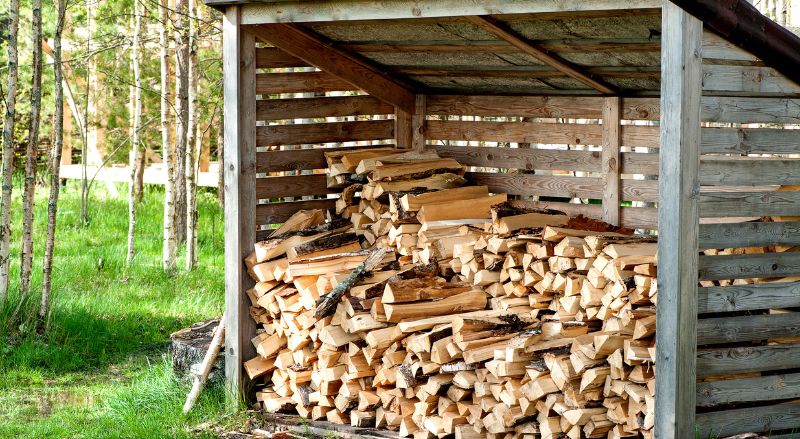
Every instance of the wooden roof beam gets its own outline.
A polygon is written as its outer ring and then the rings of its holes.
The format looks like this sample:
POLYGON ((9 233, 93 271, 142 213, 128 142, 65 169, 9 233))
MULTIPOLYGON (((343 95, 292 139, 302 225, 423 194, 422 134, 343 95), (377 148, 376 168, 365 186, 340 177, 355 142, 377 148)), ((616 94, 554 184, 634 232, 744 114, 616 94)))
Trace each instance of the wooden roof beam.
POLYGON ((602 93, 610 95, 618 94, 619 90, 614 86, 595 76, 586 72, 580 67, 543 48, 532 43, 503 23, 496 19, 490 16, 473 16, 468 19, 473 23, 501 38, 516 47, 523 52, 532 56, 542 62, 547 64, 571 77, 584 83, 602 93))
POLYGON ((408 85, 391 76, 371 63, 351 53, 336 47, 311 31, 295 24, 287 23, 248 26, 248 30, 257 38, 274 46, 336 77, 345 81, 379 99, 410 114, 414 114, 416 98, 414 90, 408 85))

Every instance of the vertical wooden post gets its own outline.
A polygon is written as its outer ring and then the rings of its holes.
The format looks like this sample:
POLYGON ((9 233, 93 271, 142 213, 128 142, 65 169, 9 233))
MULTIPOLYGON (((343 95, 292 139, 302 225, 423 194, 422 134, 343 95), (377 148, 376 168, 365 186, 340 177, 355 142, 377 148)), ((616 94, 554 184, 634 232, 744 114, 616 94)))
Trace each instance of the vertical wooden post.
POLYGON ((425 129, 426 107, 426 97, 422 94, 417 94, 416 97, 415 113, 412 117, 411 123, 412 127, 412 148, 416 151, 420 152, 424 151, 426 146, 425 129))
POLYGON ((620 216, 620 149, 621 138, 620 117, 620 97, 608 97, 603 100, 602 150, 601 154, 603 185, 603 195, 602 204, 604 221, 617 226, 621 225, 620 216))
POLYGON ((255 135, 256 130, 255 113, 255 38, 240 27, 240 6, 227 6, 223 20, 224 117, 224 172, 225 208, 224 230, 225 240, 225 298, 226 310, 225 363, 227 387, 233 403, 238 403, 245 395, 245 378, 242 365, 244 360, 256 354, 250 340, 255 334, 255 322, 250 318, 246 290, 253 284, 243 264, 243 260, 253 249, 256 231, 255 218, 256 197, 255 190, 255 160, 256 156, 255 135))
POLYGON ((403 149, 411 149, 413 136, 412 127, 412 121, 413 115, 395 106, 395 120, 394 129, 396 145, 396 148, 403 149))
POLYGON ((702 23, 669 1, 665 1, 662 11, 662 50, 660 142, 658 276, 657 341, 656 405, 655 436, 661 438, 685 438, 694 437, 695 410, 698 245, 699 211, 698 207, 699 185, 698 181, 700 129, 702 23))

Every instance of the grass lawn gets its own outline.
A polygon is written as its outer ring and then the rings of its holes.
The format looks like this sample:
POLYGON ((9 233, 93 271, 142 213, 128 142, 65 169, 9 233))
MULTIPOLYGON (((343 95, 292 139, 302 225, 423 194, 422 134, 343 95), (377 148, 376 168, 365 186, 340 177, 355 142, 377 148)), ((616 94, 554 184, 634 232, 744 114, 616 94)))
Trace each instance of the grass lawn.
MULTIPOLYGON (((151 185, 138 209, 137 238, 137 256, 131 267, 126 268, 127 199, 106 197, 103 184, 95 184, 90 205, 91 223, 85 227, 80 224, 80 188, 73 182, 61 191, 53 280, 53 308, 50 333, 45 337, 20 337, 18 330, 9 330, 7 319, 12 305, 0 310, 0 438, 163 438, 192 436, 191 427, 210 420, 227 422, 223 391, 219 388, 207 388, 194 412, 186 417, 180 411, 189 386, 174 378, 167 353, 169 334, 192 323, 221 315, 224 301, 222 211, 213 193, 199 193, 199 266, 189 274, 181 268, 176 275, 165 274, 160 267, 163 192, 151 185)), ((36 249, 31 310, 37 309, 42 281, 41 266, 46 230, 47 188, 40 188, 37 197, 35 234, 36 249)), ((13 207, 11 304, 17 303, 21 207, 17 183, 13 207)), ((121 184, 119 193, 126 194, 126 188, 121 184)))

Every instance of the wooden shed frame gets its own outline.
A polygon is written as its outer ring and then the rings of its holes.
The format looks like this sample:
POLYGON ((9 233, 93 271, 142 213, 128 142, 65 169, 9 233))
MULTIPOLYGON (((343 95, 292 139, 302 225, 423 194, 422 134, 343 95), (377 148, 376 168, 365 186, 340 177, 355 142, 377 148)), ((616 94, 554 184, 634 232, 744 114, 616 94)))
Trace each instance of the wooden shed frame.
MULTIPOLYGON (((626 208, 620 208, 620 174, 626 163, 620 152, 626 114, 642 102, 661 100, 654 112, 659 115, 657 222, 659 233, 659 301, 657 312, 656 437, 694 438, 698 422, 716 426, 734 422, 736 428, 762 427, 764 416, 777 419, 767 425, 777 430, 800 426, 800 408, 795 404, 779 404, 752 414, 696 415, 698 331, 725 331, 729 322, 715 321, 698 326, 698 314, 716 309, 731 311, 749 308, 714 308, 709 302, 748 297, 744 289, 725 291, 698 288, 698 278, 714 279, 716 270, 728 275, 737 270, 751 277, 771 273, 800 274, 800 253, 727 259, 698 256, 698 250, 724 244, 746 246, 768 235, 771 242, 798 246, 797 223, 725 224, 700 226, 702 215, 730 217, 740 207, 743 216, 800 215, 800 192, 781 192, 781 197, 767 192, 700 192, 707 179, 701 175, 701 121, 716 120, 705 113, 734 114, 738 117, 720 117, 717 135, 744 154, 758 149, 759 141, 741 124, 752 123, 800 124, 800 87, 782 75, 793 76, 783 65, 730 62, 744 71, 725 78, 731 90, 707 90, 703 67, 704 23, 670 1, 646 0, 391 0, 267 1, 206 0, 207 4, 223 10, 224 110, 224 130, 226 337, 226 375, 231 394, 237 398, 248 393, 242 362, 256 354, 250 340, 256 331, 245 290, 253 285, 242 262, 256 242, 257 170, 257 42, 265 41, 395 108, 393 137, 398 146, 424 149, 426 142, 426 91, 335 44, 304 31, 303 24, 384 20, 429 20, 462 17, 588 88, 524 94, 557 99, 585 96, 602 102, 602 218, 611 223, 625 223, 626 208), (611 83, 601 74, 581 67, 526 39, 501 22, 517 14, 556 17, 627 14, 632 10, 661 10, 660 93, 632 92, 611 83), (705 97, 741 97, 752 106, 731 108, 704 103, 705 97), (639 104, 626 105, 626 100, 635 98, 639 104), (756 77, 748 76, 755 65, 756 77), (725 421, 730 415, 741 419, 725 421)), ((760 184, 793 184, 800 165, 783 159, 773 167, 745 165, 726 169, 745 171, 760 184)), ((776 338, 800 327, 800 320, 792 313, 773 322, 784 330, 771 329, 766 322, 759 327, 776 338)), ((800 352, 772 353, 765 349, 757 353, 775 361, 800 366, 800 352)), ((770 291, 780 307, 797 301, 795 285, 770 291)), ((784 139, 785 148, 771 148, 776 153, 800 152, 800 140, 775 132, 770 142, 784 139)), ((719 177, 714 183, 735 184, 748 179, 719 177)), ((770 52, 750 51, 764 60, 770 52)), ((741 386, 764 384, 744 381, 741 386)), ((720 343, 708 337, 704 344, 720 343)))

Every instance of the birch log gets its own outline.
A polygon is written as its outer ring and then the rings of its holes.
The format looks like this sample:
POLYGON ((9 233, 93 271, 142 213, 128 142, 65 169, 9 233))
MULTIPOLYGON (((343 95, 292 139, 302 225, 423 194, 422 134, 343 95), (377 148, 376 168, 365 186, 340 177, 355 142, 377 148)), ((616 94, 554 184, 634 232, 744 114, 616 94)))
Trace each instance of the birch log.
POLYGON ((159 39, 160 43, 161 73, 161 123, 163 168, 165 175, 165 189, 162 262, 164 270, 169 271, 175 269, 176 251, 175 216, 174 163, 169 134, 169 115, 170 111, 169 94, 169 61, 167 31, 167 25, 169 18, 167 0, 160 0, 160 32, 159 39))
POLYGON ((197 220, 196 187, 198 128, 198 108, 197 85, 199 78, 197 62, 197 15, 196 0, 189 0, 189 9, 188 42, 189 48, 188 73, 189 77, 188 88, 188 136, 186 148, 185 178, 186 184, 186 258, 185 265, 187 270, 193 269, 197 261, 197 220))
POLYGON ((141 13, 139 1, 134 1, 134 31, 131 57, 131 61, 134 78, 132 110, 133 115, 132 136, 132 144, 130 156, 129 207, 129 216, 127 264, 130 265, 135 255, 136 202, 137 203, 136 195, 137 179, 139 161, 138 158, 141 153, 140 148, 140 139, 139 132, 141 120, 142 105, 141 98, 141 80, 139 60, 140 36, 142 27, 141 20, 141 13))

